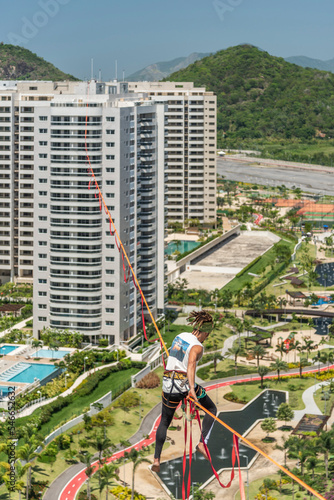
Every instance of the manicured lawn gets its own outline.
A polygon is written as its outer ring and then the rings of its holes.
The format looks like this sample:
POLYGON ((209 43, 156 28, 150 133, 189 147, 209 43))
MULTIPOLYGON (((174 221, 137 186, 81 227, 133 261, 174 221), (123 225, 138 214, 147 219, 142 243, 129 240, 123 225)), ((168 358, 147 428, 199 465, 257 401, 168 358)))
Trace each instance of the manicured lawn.
POLYGON ((330 393, 329 390, 329 386, 324 386, 324 391, 325 393, 329 392, 329 400, 325 401, 326 400, 322 399, 323 394, 322 389, 318 389, 314 395, 314 399, 318 407, 324 415, 325 413, 325 402, 326 404, 326 415, 329 415, 334 403, 334 393, 330 393))
MULTIPOLYGON (((223 378, 233 376, 235 375, 235 369, 234 360, 230 359, 225 359, 217 364, 217 371, 215 375, 212 362, 209 366, 198 369, 197 372, 198 377, 204 380, 211 380, 223 378)), ((257 373, 256 367, 252 367, 238 364, 237 371, 237 375, 242 375, 246 374, 257 373)))
MULTIPOLYGON (((89 394, 76 399, 69 405, 65 407, 51 417, 50 421, 43 425, 42 426, 39 432, 45 437, 53 430, 61 424, 69 420, 75 416, 83 413, 84 409, 89 408, 90 403, 92 403, 96 401, 111 390, 115 393, 122 386, 129 381, 130 377, 140 370, 133 368, 119 372, 111 373, 106 379, 102 380, 92 393, 89 394)), ((31 420, 31 416, 27 416, 16 420, 17 425, 22 425, 31 420)), ((39 415, 43 408, 39 408, 31 415, 39 415)))
MULTIPOLYGON (((282 380, 278 383, 276 378, 272 380, 266 379, 264 381, 264 388, 287 391, 289 392, 289 403, 294 410, 300 410, 305 407, 302 401, 302 394, 307 388, 314 385, 315 379, 310 377, 302 379, 296 378, 286 380, 282 380)), ((250 401, 261 392, 260 381, 249 382, 251 383, 240 384, 234 384, 230 389, 236 394, 239 399, 250 401)))
MULTIPOLYGON (((288 484, 282 484, 282 493, 279 492, 279 490, 270 490, 268 494, 268 498, 273 498, 281 500, 293 500, 292 491, 292 483, 288 484)), ((253 500, 258 493, 259 493, 259 489, 263 483, 263 479, 279 480, 279 475, 277 474, 271 475, 264 478, 253 481, 251 479, 251 472, 250 472, 249 498, 253 500)), ((309 498, 305 491, 300 492, 298 488, 298 484, 295 482, 294 489, 294 498, 297 500, 298 498, 301 500, 305 498, 309 498)), ((240 500, 240 491, 235 496, 235 500, 240 500)), ((247 487, 245 484, 245 492, 247 497, 247 487)), ((265 494, 262 498, 265 499, 265 494)))

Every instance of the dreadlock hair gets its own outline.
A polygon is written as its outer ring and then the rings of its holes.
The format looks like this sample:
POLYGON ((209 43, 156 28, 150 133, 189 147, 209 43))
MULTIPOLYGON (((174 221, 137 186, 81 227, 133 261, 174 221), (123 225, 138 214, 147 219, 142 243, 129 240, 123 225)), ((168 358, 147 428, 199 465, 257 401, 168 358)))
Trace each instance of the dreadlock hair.
POLYGON ((202 310, 200 311, 192 311, 187 319, 188 323, 200 329, 204 323, 211 323, 213 327, 213 319, 211 315, 208 311, 202 310))

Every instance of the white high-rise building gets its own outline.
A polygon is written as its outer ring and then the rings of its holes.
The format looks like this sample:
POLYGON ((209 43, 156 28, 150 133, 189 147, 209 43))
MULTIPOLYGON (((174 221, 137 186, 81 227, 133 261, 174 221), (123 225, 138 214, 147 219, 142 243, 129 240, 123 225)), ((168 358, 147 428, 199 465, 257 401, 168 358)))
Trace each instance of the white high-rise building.
POLYGON ((122 260, 113 236, 109 233, 109 220, 104 210, 100 211, 99 201, 93 188, 88 190, 89 176, 85 145, 86 141, 92 167, 123 244, 141 284, 145 296, 154 315, 163 311, 165 299, 164 274, 164 226, 165 174, 164 169, 165 107, 140 95, 129 95, 125 83, 27 82, 0 82, 0 140, 0 173, 3 183, 0 193, 1 216, 0 231, 3 236, 0 246, 2 280, 15 279, 23 281, 34 279, 34 336, 46 327, 78 331, 93 339, 108 338, 110 343, 117 343, 134 335, 141 315, 141 302, 132 283, 124 283, 122 260))
POLYGON ((168 221, 178 221, 183 223, 189 219, 198 219, 201 223, 212 224, 216 223, 216 96, 202 87, 198 88, 189 82, 129 82, 129 90, 133 92, 145 92, 153 101, 167 104, 166 145, 167 155, 166 159, 167 185, 168 190, 167 217, 168 221))

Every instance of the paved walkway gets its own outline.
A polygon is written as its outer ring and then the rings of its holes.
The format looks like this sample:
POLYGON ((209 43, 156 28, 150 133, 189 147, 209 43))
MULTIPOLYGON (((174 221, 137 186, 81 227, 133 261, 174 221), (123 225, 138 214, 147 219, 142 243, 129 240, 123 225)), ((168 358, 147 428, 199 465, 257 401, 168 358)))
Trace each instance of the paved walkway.
POLYGON ((2 337, 6 334, 11 332, 14 329, 21 329, 25 327, 26 327, 26 323, 31 320, 33 320, 33 316, 30 317, 20 322, 13 325, 9 328, 0 332, 0 337, 2 337))
POLYGON ((314 394, 321 386, 325 384, 329 384, 329 382, 320 382, 306 389, 302 395, 302 399, 305 406, 304 410, 298 410, 294 412, 294 420, 299 420, 306 414, 315 414, 322 415, 321 411, 318 407, 314 400, 314 394))

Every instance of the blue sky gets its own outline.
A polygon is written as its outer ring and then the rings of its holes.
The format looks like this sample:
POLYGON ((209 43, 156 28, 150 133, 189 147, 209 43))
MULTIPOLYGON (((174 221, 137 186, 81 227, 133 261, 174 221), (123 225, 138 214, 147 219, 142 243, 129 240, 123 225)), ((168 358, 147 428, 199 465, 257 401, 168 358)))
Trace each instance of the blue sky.
POLYGON ((94 58, 95 76, 101 68, 103 79, 115 78, 115 60, 118 60, 118 77, 122 76, 123 68, 126 75, 154 62, 169 60, 195 52, 213 52, 242 43, 251 43, 275 55, 284 57, 300 55, 326 60, 334 57, 334 32, 333 28, 334 0, 172 0, 162 2, 158 0, 129 0, 125 1, 104 0, 15 0, 3 6, 0 22, 1 41, 23 46, 43 57, 64 71, 71 73, 80 78, 90 78, 91 58, 94 58))

